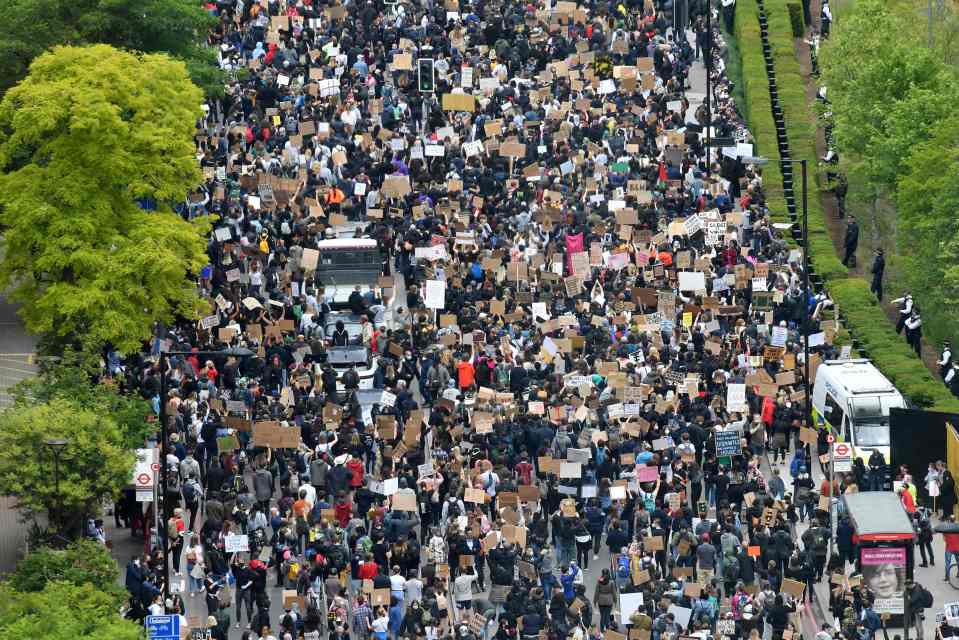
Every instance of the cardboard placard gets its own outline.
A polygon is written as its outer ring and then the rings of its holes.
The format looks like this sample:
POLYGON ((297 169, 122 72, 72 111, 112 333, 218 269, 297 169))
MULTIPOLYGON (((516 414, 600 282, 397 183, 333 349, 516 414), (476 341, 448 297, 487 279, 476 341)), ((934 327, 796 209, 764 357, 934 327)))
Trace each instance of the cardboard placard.
POLYGON ((475 99, 473 95, 458 93, 448 93, 443 95, 442 100, 442 109, 445 111, 458 111, 475 112, 475 99))

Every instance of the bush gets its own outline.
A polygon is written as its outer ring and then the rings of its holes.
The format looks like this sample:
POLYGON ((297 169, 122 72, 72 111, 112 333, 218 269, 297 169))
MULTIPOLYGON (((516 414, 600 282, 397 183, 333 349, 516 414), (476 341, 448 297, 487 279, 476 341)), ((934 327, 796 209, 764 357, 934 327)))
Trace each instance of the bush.
POLYGON ((10 585, 19 592, 42 592, 50 582, 63 581, 79 586, 91 583, 97 590, 117 594, 121 599, 123 594, 116 580, 117 566, 108 549, 95 541, 81 540, 72 544, 64 550, 42 548, 30 553, 21 560, 9 578, 10 585))
POLYGON ((64 582, 50 582, 41 592, 20 592, 13 589, 7 584, 0 586, 0 638, 42 640, 138 640, 144 637, 143 626, 119 616, 114 598, 88 584, 79 586, 64 582))
POLYGON ((802 9, 800 5, 795 3, 791 3, 787 5, 794 38, 799 38, 803 36, 804 32, 802 9))

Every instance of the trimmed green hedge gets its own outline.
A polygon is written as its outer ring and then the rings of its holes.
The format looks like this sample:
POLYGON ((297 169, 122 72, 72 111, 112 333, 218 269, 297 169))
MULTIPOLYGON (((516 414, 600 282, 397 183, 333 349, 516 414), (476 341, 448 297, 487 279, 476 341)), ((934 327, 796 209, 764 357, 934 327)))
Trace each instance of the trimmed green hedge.
MULTIPOLYGON (((838 258, 828 230, 815 183, 815 177, 818 160, 816 145, 817 122, 813 116, 814 105, 807 104, 804 85, 798 61, 795 56, 794 39, 786 0, 765 0, 768 25, 769 41, 775 68, 780 101, 784 114, 791 153, 794 160, 806 159, 811 190, 808 199, 808 211, 810 258, 817 273, 826 280, 847 275, 848 271, 838 258)), ((797 207, 801 207, 801 187, 798 166, 794 173, 794 186, 796 193, 797 207)), ((754 0, 746 0, 745 4, 754 4, 754 0)))
POLYGON ((789 222, 782 186, 782 175, 779 164, 780 159, 775 124, 772 116, 771 103, 759 28, 757 7, 752 0, 736 3, 735 35, 741 56, 744 103, 741 107, 754 139, 756 155, 766 157, 769 162, 763 166, 763 187, 773 219, 778 222, 789 222))
POLYGON ((837 303, 855 337, 862 343, 870 358, 907 398, 917 405, 934 408, 940 411, 959 412, 959 401, 949 391, 940 380, 925 367, 901 335, 897 334, 879 306, 866 281, 860 278, 836 279, 829 283, 829 292, 837 303))
MULTIPOLYGON (((796 56, 787 0, 765 0, 770 46, 776 74, 779 101, 783 109, 792 159, 807 159, 809 185, 808 210, 810 259, 817 274, 825 280, 830 294, 845 317, 845 323, 875 363, 910 401, 917 405, 942 411, 959 412, 959 403, 938 379, 934 377, 896 332, 869 290, 869 284, 861 278, 850 277, 848 269, 839 260, 825 221, 816 176, 818 157, 816 146, 817 123, 814 115, 816 106, 807 101, 799 63, 796 56)), ((762 154, 769 158, 769 164, 764 167, 764 183, 773 220, 789 222, 783 193, 775 126, 772 115, 755 0, 744 0, 736 4, 736 35, 743 63, 744 90, 747 103, 744 113, 762 154)), ((798 211, 801 215, 801 195, 800 170, 797 164, 794 173, 794 189, 798 211)))

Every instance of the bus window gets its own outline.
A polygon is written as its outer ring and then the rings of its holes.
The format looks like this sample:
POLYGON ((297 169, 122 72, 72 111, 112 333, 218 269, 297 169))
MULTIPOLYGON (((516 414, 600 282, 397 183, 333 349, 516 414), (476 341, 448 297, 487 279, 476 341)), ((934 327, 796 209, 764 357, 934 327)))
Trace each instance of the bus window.
POLYGON ((372 267, 378 270, 381 268, 381 257, 378 250, 364 250, 337 251, 324 251, 321 253, 320 264, 324 267, 330 269, 362 269, 368 267, 372 267))
POLYGON ((834 431, 839 432, 843 427, 843 422, 845 417, 844 412, 840 405, 834 399, 828 391, 825 400, 825 408, 826 410, 824 418, 832 427, 834 431))

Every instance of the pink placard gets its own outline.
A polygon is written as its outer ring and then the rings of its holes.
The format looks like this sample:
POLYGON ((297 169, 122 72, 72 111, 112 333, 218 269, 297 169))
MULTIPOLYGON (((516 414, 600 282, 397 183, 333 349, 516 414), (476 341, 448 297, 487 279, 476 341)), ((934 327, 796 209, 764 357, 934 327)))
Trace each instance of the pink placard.
POLYGON ((638 482, 656 482, 659 477, 659 471, 657 467, 642 465, 636 465, 636 474, 638 482))

